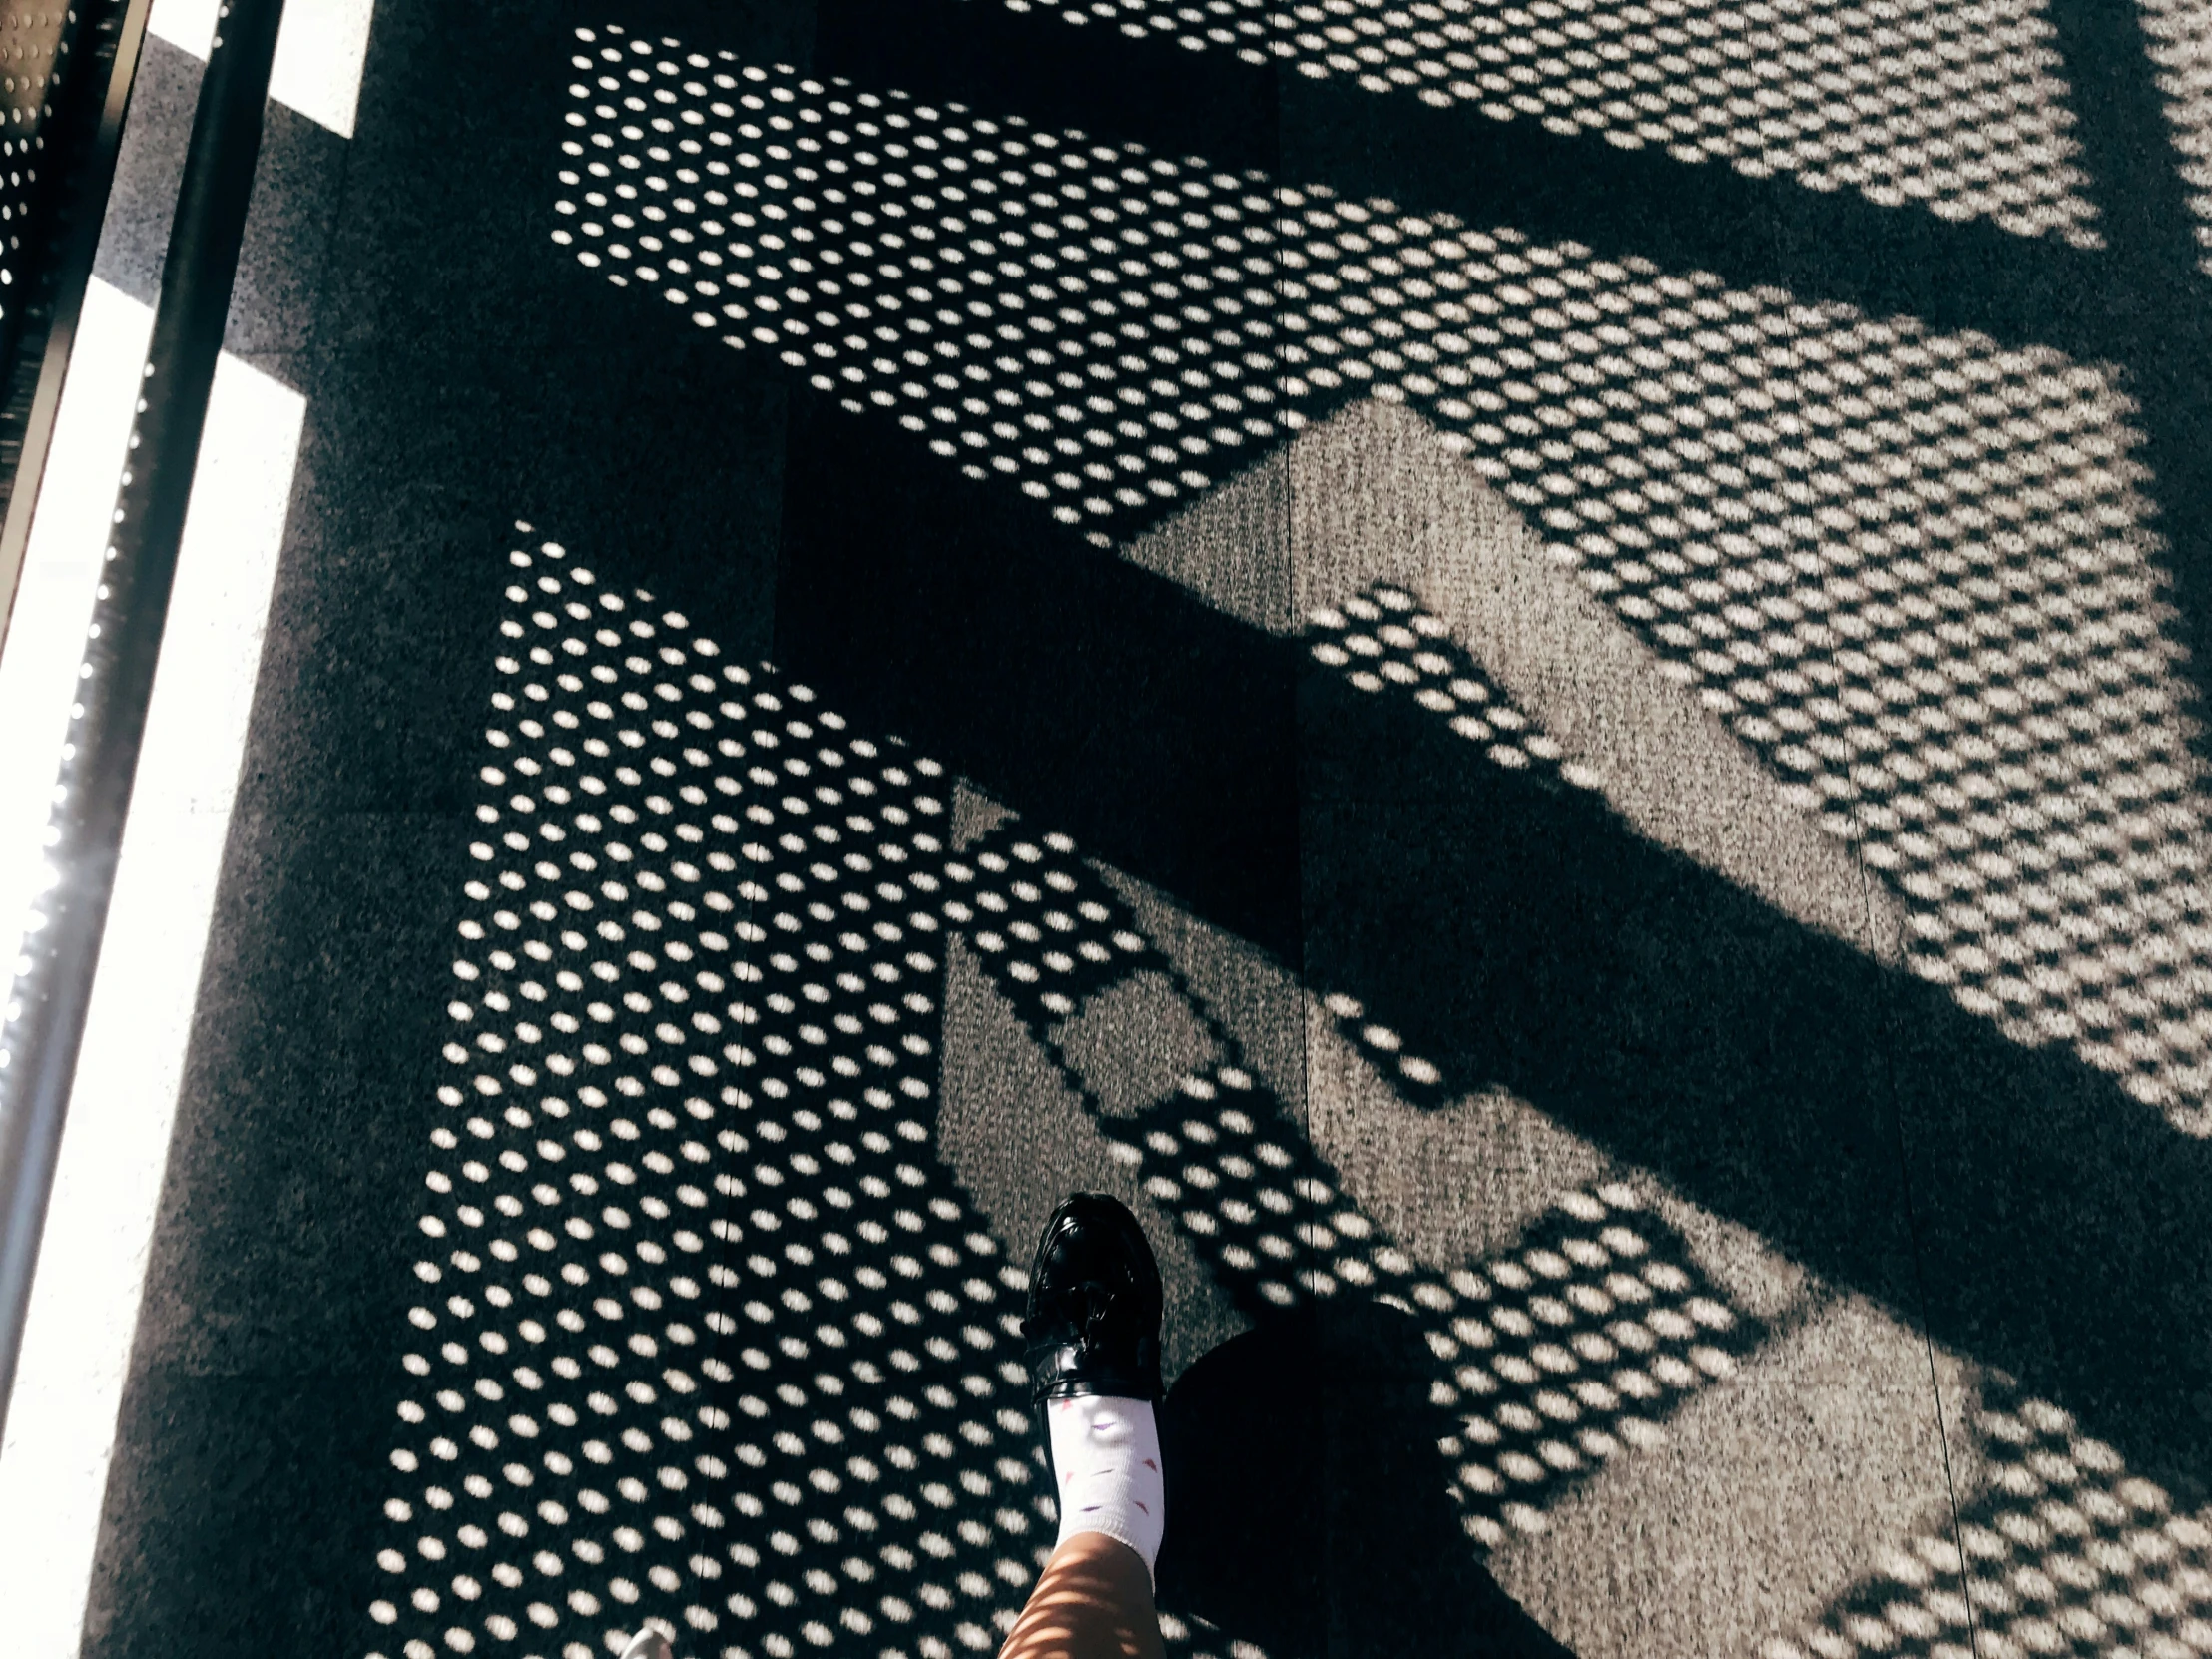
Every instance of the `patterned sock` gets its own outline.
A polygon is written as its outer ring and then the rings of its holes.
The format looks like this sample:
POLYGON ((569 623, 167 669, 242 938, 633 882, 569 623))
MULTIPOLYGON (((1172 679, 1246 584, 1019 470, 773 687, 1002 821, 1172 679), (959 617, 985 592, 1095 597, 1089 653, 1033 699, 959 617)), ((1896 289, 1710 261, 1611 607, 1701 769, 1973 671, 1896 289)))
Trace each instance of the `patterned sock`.
POLYGON ((1154 1408, 1149 1401, 1124 1397, 1084 1396, 1050 1400, 1047 1410, 1052 1462, 1058 1480, 1059 1544, 1082 1532, 1102 1532, 1136 1550, 1151 1575, 1165 1527, 1164 1481, 1154 1408))

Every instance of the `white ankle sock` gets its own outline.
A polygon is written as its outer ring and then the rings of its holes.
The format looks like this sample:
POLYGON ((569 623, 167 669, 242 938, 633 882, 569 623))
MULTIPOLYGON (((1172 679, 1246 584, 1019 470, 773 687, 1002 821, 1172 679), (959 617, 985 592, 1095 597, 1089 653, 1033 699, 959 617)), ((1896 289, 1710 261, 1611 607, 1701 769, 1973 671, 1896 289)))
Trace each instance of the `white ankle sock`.
POLYGON ((1135 1549, 1151 1575, 1165 1526, 1164 1482, 1154 1406, 1148 1401, 1121 1397, 1085 1396, 1050 1400, 1047 1410, 1052 1462, 1058 1481, 1059 1544, 1082 1532, 1101 1532, 1135 1549))

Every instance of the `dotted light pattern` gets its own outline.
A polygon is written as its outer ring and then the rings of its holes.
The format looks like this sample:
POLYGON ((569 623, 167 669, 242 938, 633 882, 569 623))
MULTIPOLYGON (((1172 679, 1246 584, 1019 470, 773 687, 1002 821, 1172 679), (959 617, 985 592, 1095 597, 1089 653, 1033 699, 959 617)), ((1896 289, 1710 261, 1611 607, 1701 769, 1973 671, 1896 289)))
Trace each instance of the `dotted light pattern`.
POLYGON ((1623 1452, 1660 1443, 1665 1419, 1692 1392, 1730 1376, 1765 1330, 1730 1307, 1670 1231, 1623 1185, 1567 1195, 1506 1254, 1444 1274, 1421 1268, 1349 1201, 1331 1172, 1298 1146, 1288 1114, 1243 1071, 1225 1067, 1185 1078, 1182 1095, 1107 1128, 1141 1157, 1147 1192, 1168 1209, 1235 1300, 1257 1319, 1294 1309, 1314 1297, 1366 1296, 1412 1316, 1436 1362, 1428 1401, 1456 1424, 1437 1444, 1467 1535, 1487 1547, 1514 1530, 1540 1532, 1547 1504, 1623 1452))
POLYGON ((652 266, 682 233, 716 273, 664 297, 745 312, 754 338, 857 409, 883 405, 976 478, 1000 474, 1102 543, 1135 533, 1271 434, 1293 431, 1358 391, 1410 404, 1528 515, 1550 544, 1785 781, 1785 792, 1896 886, 1912 913, 1911 963, 2021 1043, 2062 1042, 2191 1134, 2212 1133, 2212 1001, 2200 796, 2186 736, 2193 716, 2138 482, 2132 410, 2105 371, 2046 348, 2021 349, 1653 267, 1288 187, 920 106, 621 39, 594 48, 645 114, 580 81, 580 214, 627 202, 673 239, 649 248, 629 213, 554 231, 619 282, 700 276, 652 266), (896 238, 969 299, 926 316, 883 304, 889 277, 851 284, 857 253, 896 238), (699 242, 735 195, 780 243, 699 242), (805 246, 807 269, 770 264, 805 246))
POLYGON ((15 11, 0 21, 0 317, 14 317, 26 297, 15 290, 29 277, 42 254, 36 247, 27 255, 23 243, 27 231, 35 238, 53 235, 52 226, 33 226, 32 220, 43 193, 39 178, 47 146, 44 129, 53 117, 52 95, 67 71, 75 35, 75 14, 62 6, 50 11, 15 11))
POLYGON ((916 104, 901 94, 833 93, 793 73, 624 36, 614 28, 586 34, 569 120, 584 136, 566 141, 555 240, 613 282, 655 290, 733 347, 767 346, 852 407, 881 406, 973 476, 1004 475, 1070 525, 1152 516, 1251 460, 1257 445, 1301 423, 1282 403, 1273 264, 1263 256, 1277 211, 1259 175, 1232 177, 1061 134, 916 104))
POLYGON ((1858 850, 1907 900, 1912 966, 2022 1043, 2062 1042, 2192 1134, 2212 1133, 2203 807, 2187 736, 2195 716, 2133 461, 2130 408, 2103 372, 2048 350, 2003 351, 1987 340, 1726 289, 1713 277, 1671 278, 1528 245, 1499 269, 1536 272, 1518 311, 1496 316, 1511 344, 1475 364, 1471 389, 1431 403, 1444 420, 1475 416, 1443 437, 1532 516, 1551 546, 1785 782, 1784 794, 1858 850))
POLYGON ((1783 174, 1814 190, 1854 189, 1883 206, 1917 205, 1952 221, 1983 217, 2018 235, 2054 235, 2077 247, 2100 247, 2051 23, 2036 0, 1530 0, 1512 7, 1467 0, 1326 0, 1282 8, 1263 0, 1003 0, 1014 11, 1042 10, 1074 25, 1103 23, 1131 36, 1170 38, 1189 51, 1229 48, 1248 63, 1284 62, 1310 78, 1350 77, 1371 93, 1408 92, 1433 106, 1470 105, 1498 122, 1530 117, 1561 136, 1594 135, 1627 150, 1657 145, 1682 162, 1721 161, 1754 178, 1783 174))
MULTIPOLYGON (((962 905, 993 923, 975 936, 986 971, 1099 1117, 1101 1128, 1242 1313, 1259 1322, 1282 1317, 1322 1297, 1379 1299, 1412 1318, 1435 1361, 1428 1400, 1451 1429, 1438 1440, 1442 1479, 1469 1536, 1485 1547, 1502 1541, 1508 1528, 1541 1531, 1545 1504, 1613 1457, 1662 1439, 1664 1418, 1692 1391, 1728 1376, 1766 1333, 1696 1266, 1683 1242, 1622 1184, 1568 1194, 1500 1257, 1446 1273, 1422 1267, 1368 1215, 1307 1143, 1293 1113, 1241 1063, 1236 1039, 1142 930, 1122 899, 1061 835, 1030 839, 1014 821, 948 867, 962 905), (1065 1020, 1082 1007, 1067 985, 1082 976, 1085 998, 1138 971, 1163 975, 1227 1059, 1200 1067, 1135 1116, 1105 1116, 1059 1043, 1065 1020)), ((1362 1020, 1358 1002, 1335 995, 1330 1006, 1388 1076, 1402 1046, 1393 1031, 1362 1020)))
POLYGON ((1343 670, 1346 681, 1360 691, 1407 699, 1427 712, 1447 719, 1453 732, 1474 746, 1493 764, 1538 778, 1554 778, 1584 788, 1595 787, 1597 775, 1575 762, 1564 760, 1562 747, 1521 710, 1449 634, 1448 625, 1421 606, 1413 594, 1392 584, 1380 584, 1340 606, 1317 609, 1308 618, 1309 651, 1318 662, 1343 670))
POLYGON ((2200 249, 2199 270, 2212 275, 2212 15, 2193 0, 2137 0, 2159 88, 2180 159, 2180 173, 2189 191, 2188 206, 2196 222, 2195 235, 2200 249))
POLYGON ((1961 1510, 1956 1531, 1925 1532, 1879 1561, 1877 1571, 1831 1608, 1816 1630, 1765 1644, 1761 1659, 1856 1659, 1875 1654, 1931 1659, 2201 1659, 2212 1647, 2212 1513, 2179 1513, 2169 1491, 2129 1471, 2112 1447, 2081 1434, 2068 1412, 2023 1393, 2012 1380, 1994 1373, 1983 1380, 1982 1399, 1964 1426, 1991 1467, 1988 1492, 1961 1510))
MULTIPOLYGON (((611 593, 554 542, 515 552, 474 861, 440 1105, 407 1372, 379 1564, 391 1587, 371 1604, 380 1658, 487 1651, 586 1659, 652 1618, 690 1644, 746 1659, 841 1647, 901 1659, 994 1651, 1055 1534, 1019 1357, 1018 1299, 1025 1282, 937 1160, 931 1133, 944 894, 943 770, 892 739, 871 741, 767 668, 736 665, 643 592, 611 593)), ((1214 1627, 1170 1614, 1163 1622, 1179 1657, 1227 1659, 1214 1627)))
POLYGON ((394 1586, 370 1611, 408 1658, 490 1644, 552 1650, 561 1635, 620 1620, 643 1596, 688 1598, 726 1517, 710 1484, 725 1438, 707 1286, 722 1277, 715 1143, 740 1148, 720 1045, 741 926, 729 850, 708 848, 713 760, 700 698, 723 685, 713 643, 688 637, 684 618, 607 589, 549 544, 516 553, 485 784, 452 1004, 451 1082, 441 1087, 423 1258, 401 1437, 390 1458, 404 1485, 384 1505, 390 1532, 377 1558, 394 1586))
POLYGON ((382 1563, 396 1587, 371 1610, 396 1652, 596 1652, 655 1609, 730 1653, 781 1655, 859 1638, 870 1652, 935 1656, 990 1649, 1030 1577, 1038 1535, 1014 1324, 1019 1279, 922 1144, 934 1073, 931 921, 895 922, 897 877, 937 854, 934 765, 849 734, 802 688, 733 664, 642 595, 615 595, 549 544, 518 553, 485 806, 459 981, 430 1208, 416 1351, 382 1563))

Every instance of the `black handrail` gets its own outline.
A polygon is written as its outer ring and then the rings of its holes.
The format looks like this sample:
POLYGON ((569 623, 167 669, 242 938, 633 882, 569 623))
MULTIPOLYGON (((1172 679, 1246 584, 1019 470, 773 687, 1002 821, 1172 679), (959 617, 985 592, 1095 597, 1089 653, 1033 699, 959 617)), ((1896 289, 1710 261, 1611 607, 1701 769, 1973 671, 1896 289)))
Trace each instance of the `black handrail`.
POLYGON ((0 1429, 14 1382, 44 1221, 92 992, 216 365, 219 359, 256 167, 282 0, 232 0, 219 11, 218 30, 199 98, 168 249, 143 385, 52 816, 53 855, 61 877, 44 902, 44 924, 28 937, 7 1025, 0 1029, 0 1429))

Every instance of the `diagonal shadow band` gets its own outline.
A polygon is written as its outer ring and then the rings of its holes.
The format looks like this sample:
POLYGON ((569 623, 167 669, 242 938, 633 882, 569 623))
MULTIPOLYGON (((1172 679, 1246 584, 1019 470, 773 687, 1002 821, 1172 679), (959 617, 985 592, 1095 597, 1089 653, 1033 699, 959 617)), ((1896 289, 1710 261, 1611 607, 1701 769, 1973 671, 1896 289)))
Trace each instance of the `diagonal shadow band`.
POLYGON ((1409 96, 1377 97, 1340 78, 1325 81, 1099 29, 1073 31, 1048 18, 974 0, 830 0, 819 10, 817 65, 823 71, 1140 141, 1165 154, 1203 153, 1223 164, 1328 182, 1339 191, 1581 242, 1605 257, 1640 257, 1715 273, 1735 286, 1780 286, 1804 301, 1842 300, 1874 314, 1909 313, 1934 326, 1980 330, 2007 344, 2042 343, 2121 364, 2125 389, 2139 401, 2184 629, 2200 692, 2212 657, 2212 479, 2203 438, 2212 350, 2195 228, 2142 20, 2135 7, 2059 0, 2048 9, 2109 248, 2094 252, 2013 234, 1981 219, 1955 224, 1920 208, 1887 208, 1851 191, 1817 192, 1780 175, 1759 180, 1727 167, 1685 165, 1655 150, 1621 150, 1594 136, 1559 137, 1532 121, 1495 122, 1466 105, 1434 109, 1409 96))
MULTIPOLYGON (((2189 648, 2200 697, 2212 686, 2212 466, 2204 438, 2212 373, 2212 341, 2197 237, 2170 112, 2159 89, 2143 7, 2098 5, 2091 0, 2051 0, 2049 12, 2078 117, 2076 131, 2110 231, 2111 252, 2104 277, 2088 294, 2107 318, 2108 350, 2124 365, 2123 388, 2139 402, 2152 493, 2162 509, 2163 561, 2171 568, 2182 624, 2177 637, 2189 648)), ((2201 733, 2195 745, 2200 762, 2208 753, 2201 733)))
POLYGON ((1883 207, 1851 191, 1820 193, 1781 177, 1760 180, 1724 167, 1685 165, 1655 150, 1622 150, 1596 137, 1558 137, 1532 121, 1497 122, 1469 107, 1433 108, 1411 97, 1378 97, 1342 80, 1317 81, 1215 52, 1193 54, 1166 42, 1127 40, 1107 28, 1073 31, 1053 20, 971 0, 829 0, 819 10, 816 71, 1138 141, 1163 154, 1202 153, 1219 165, 1322 180, 1351 197, 1382 196, 1415 211, 1442 211, 1590 244, 1604 257, 1636 256, 1715 272, 1737 286, 1785 286, 1805 300, 1840 299, 1876 313, 1912 312, 1935 326, 1979 328, 2007 342, 2042 341, 2095 356, 2121 349, 2103 293, 2108 262, 2050 239, 2029 240, 1981 221, 1957 225, 1921 209, 1883 207))
POLYGON ((1789 1255, 2071 1408, 2154 1479, 2204 1470, 2209 1426, 2190 1404, 2212 1376, 2200 1335, 2208 1290, 2200 1218, 2212 1204, 2212 1147, 2183 1138, 2069 1058, 2013 1046, 1933 988, 1886 969, 1636 835, 1601 803, 1483 767, 1423 723, 1299 666, 1291 650, 938 466, 884 424, 801 397, 791 426, 777 654, 858 716, 896 726, 981 784, 1299 970, 1318 993, 1347 990, 1454 1077, 1503 1084, 1564 1125, 1759 1232, 1789 1255))

